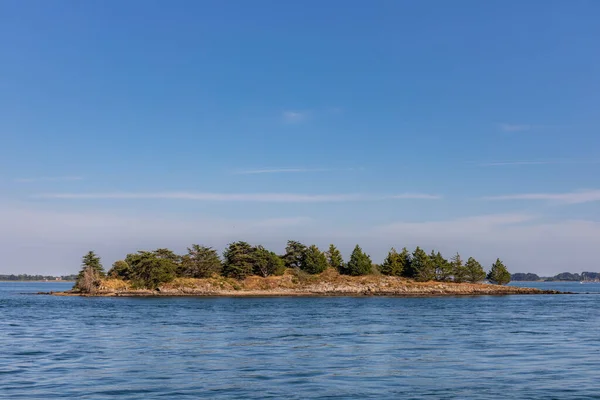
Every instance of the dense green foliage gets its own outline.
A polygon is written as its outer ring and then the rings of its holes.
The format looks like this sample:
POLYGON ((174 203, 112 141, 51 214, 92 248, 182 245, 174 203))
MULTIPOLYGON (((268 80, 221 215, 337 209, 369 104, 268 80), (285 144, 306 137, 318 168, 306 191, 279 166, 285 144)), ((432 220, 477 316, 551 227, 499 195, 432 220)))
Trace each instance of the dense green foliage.
POLYGON ((177 275, 194 278, 206 278, 211 276, 214 274, 220 274, 222 266, 219 256, 216 250, 210 247, 194 244, 192 247, 187 249, 189 253, 182 257, 181 266, 177 275))
POLYGON ((454 282, 467 282, 467 271, 460 255, 458 253, 452 257, 450 263, 454 282))
POLYGON ((497 259, 495 263, 492 266, 490 271, 487 276, 487 278, 490 282, 495 284, 504 285, 510 282, 510 278, 511 278, 510 274, 500 259, 497 259))
POLYGON ((239 279, 242 279, 254 273, 253 258, 254 249, 248 242, 238 241, 240 242, 235 242, 228 245, 223 254, 224 259, 223 264, 223 276, 239 279))
POLYGON ((483 281, 486 277, 486 274, 481 264, 472 257, 470 257, 465 264, 465 269, 466 273, 465 276, 467 281, 474 283, 483 281))
POLYGON ((429 256, 433 264, 434 269, 435 273, 435 281, 448 281, 453 275, 453 270, 452 265, 449 261, 445 259, 439 251, 436 254, 433 250, 429 256))
POLYGON ((407 260, 406 255, 399 253, 393 247, 389 252, 386 258, 383 263, 379 266, 379 270, 382 274, 386 275, 397 276, 402 276, 407 260))
MULTIPOLYGON (((141 251, 129 254, 123 260, 115 261, 108 273, 109 277, 130 281, 133 287, 153 289, 157 289, 164 283, 169 282, 176 278, 206 278, 222 276, 242 280, 251 275, 266 277, 285 274, 286 268, 296 269, 297 273, 312 274, 320 274, 328 268, 336 269, 341 274, 356 276, 378 273, 389 276, 408 278, 420 281, 429 281, 480 282, 486 278, 486 274, 479 262, 470 257, 465 264, 458 253, 450 260, 445 259, 440 252, 432 251, 428 254, 418 246, 411 254, 405 247, 398 253, 393 247, 381 265, 375 266, 369 257, 357 244, 346 264, 341 253, 332 243, 327 252, 323 252, 315 245, 308 246, 296 241, 288 241, 284 255, 280 256, 260 245, 254 246, 244 241, 232 242, 224 249, 222 259, 214 248, 193 244, 184 255, 179 255, 168 249, 162 248, 152 251, 141 251)), ((78 282, 82 282, 85 274, 87 289, 82 289, 83 285, 75 284, 82 290, 93 290, 105 275, 99 258, 92 251, 84 256, 78 282)), ((510 275, 498 259, 487 278, 495 283, 504 284, 510 281, 510 275)))
POLYGON ((335 245, 330 244, 329 248, 326 254, 328 266, 337 270, 341 273, 345 273, 345 266, 343 258, 341 252, 337 249, 335 245))
POLYGON ((359 245, 356 245, 352 253, 349 261, 347 265, 347 273, 354 276, 370 274, 372 270, 372 262, 370 258, 367 254, 363 252, 359 245))
POLYGON ((301 268, 305 271, 311 274, 318 274, 324 271, 328 266, 327 258, 324 253, 320 251, 316 245, 310 245, 304 252, 301 265, 301 268))
POLYGON ((285 250, 284 261, 286 268, 298 268, 302 269, 302 262, 304 258, 304 254, 306 251, 306 246, 299 242, 295 241, 289 240, 285 250))
POLYGON ((262 246, 257 246, 254 250, 252 254, 253 272, 255 275, 259 275, 265 277, 272 275, 282 275, 285 271, 285 265, 283 259, 273 252, 266 249, 262 246))
POLYGON ((425 251, 419 247, 417 247, 412 255, 411 263, 413 276, 412 276, 415 280, 424 282, 425 281, 429 281, 435 279, 435 267, 432 261, 425 251))

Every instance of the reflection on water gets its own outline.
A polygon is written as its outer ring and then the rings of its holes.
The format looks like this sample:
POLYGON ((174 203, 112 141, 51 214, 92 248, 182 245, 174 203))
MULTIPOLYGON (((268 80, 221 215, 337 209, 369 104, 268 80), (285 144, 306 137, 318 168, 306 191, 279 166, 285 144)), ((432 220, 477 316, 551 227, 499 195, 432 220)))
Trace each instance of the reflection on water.
MULTIPOLYGON (((314 398, 417 398, 429 395, 433 398, 480 399, 522 398, 591 398, 598 394, 600 362, 599 295, 533 296, 500 296, 445 298, 86 298, 23 295, 19 293, 66 289, 69 283, 0 283, 0 397, 10 399, 81 397, 100 400, 114 395, 120 398, 314 398)), ((600 284, 518 283, 522 285, 573 291, 600 292, 600 284)))

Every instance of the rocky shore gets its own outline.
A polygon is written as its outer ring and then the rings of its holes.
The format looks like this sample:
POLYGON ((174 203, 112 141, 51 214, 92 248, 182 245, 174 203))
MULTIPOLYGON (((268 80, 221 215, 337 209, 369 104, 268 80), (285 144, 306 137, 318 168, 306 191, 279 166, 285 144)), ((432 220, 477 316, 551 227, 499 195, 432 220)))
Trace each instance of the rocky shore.
POLYGON ((418 282, 403 278, 373 275, 356 277, 341 275, 331 269, 319 275, 309 275, 290 270, 282 276, 273 276, 265 278, 255 276, 249 277, 242 281, 220 277, 202 279, 178 278, 171 282, 163 284, 154 290, 134 288, 129 282, 115 279, 105 279, 95 293, 84 293, 73 291, 49 293, 58 296, 223 296, 235 297, 254 296, 389 296, 406 297, 429 296, 466 296, 491 295, 558 294, 562 292, 548 290, 484 284, 441 282, 418 282))

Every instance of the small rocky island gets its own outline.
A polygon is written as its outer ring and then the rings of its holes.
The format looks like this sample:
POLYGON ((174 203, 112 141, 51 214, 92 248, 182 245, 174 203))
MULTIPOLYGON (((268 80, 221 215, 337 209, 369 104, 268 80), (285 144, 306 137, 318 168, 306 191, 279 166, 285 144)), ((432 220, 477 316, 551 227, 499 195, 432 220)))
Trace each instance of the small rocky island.
POLYGON ((92 250, 83 257, 81 270, 72 290, 52 293, 61 296, 357 296, 460 296, 526 294, 556 294, 560 292, 509 286, 510 274, 499 259, 492 265, 487 275, 480 263, 470 256, 465 263, 458 253, 448 261, 438 252, 427 253, 418 247, 410 254, 406 248, 399 252, 392 248, 381 265, 374 264, 357 244, 348 262, 344 262, 341 254, 333 244, 324 253, 314 245, 308 247, 298 242, 289 241, 284 255, 279 255, 260 246, 252 246, 245 242, 233 242, 226 248, 221 259, 216 251, 209 247, 193 245, 185 255, 178 255, 167 248, 128 254, 124 260, 116 261, 106 274, 99 258, 92 250))

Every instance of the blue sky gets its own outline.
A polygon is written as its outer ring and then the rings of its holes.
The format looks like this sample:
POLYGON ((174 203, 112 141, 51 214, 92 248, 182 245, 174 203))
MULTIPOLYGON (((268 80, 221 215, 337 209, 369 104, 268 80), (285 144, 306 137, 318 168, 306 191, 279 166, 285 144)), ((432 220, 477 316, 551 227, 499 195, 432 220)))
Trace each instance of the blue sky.
POLYGON ((357 242, 379 263, 389 247, 420 246, 475 256, 487 265, 500 256, 512 271, 550 273, 600 269, 593 254, 600 235, 598 170, 600 166, 600 85, 598 44, 600 5, 597 1, 329 1, 325 2, 239 1, 115 1, 0 1, 0 251, 4 257, 0 272, 67 273, 78 271, 81 253, 95 248, 108 265, 128 252, 165 245, 181 251, 194 242, 221 248, 234 239, 262 243, 281 253, 287 239, 297 239, 323 247, 336 242, 346 255, 357 242))

